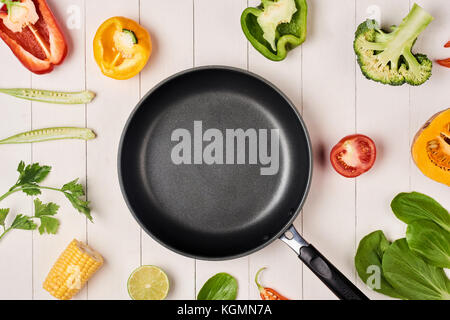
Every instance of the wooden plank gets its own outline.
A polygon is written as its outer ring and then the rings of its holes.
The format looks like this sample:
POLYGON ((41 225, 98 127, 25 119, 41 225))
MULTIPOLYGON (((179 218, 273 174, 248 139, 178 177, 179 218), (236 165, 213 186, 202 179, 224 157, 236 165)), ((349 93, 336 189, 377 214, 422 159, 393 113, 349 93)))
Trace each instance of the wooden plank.
MULTIPOLYGON (((410 141, 411 143, 416 133, 421 127, 432 115, 445 109, 449 108, 448 89, 450 86, 450 70, 434 63, 433 68, 433 74, 430 80, 422 86, 411 88, 411 123, 410 141)), ((430 59, 434 60, 450 57, 450 50, 443 47, 446 42, 450 40, 449 29, 450 31, 450 22, 448 16, 448 2, 443 0, 420 0, 416 2, 436 18, 421 35, 418 40, 413 51, 427 54, 430 59)), ((432 180, 423 175, 413 162, 411 157, 411 190, 424 193, 434 198, 446 208, 450 210, 449 187, 432 180)))
MULTIPOLYGON (((280 241, 276 241, 267 247, 256 253, 252 254, 249 258, 250 267, 249 282, 249 299, 260 300, 259 293, 255 284, 253 278, 257 271, 263 266, 268 267, 261 278, 262 283, 270 284, 271 287, 278 288, 285 295, 291 299, 302 299, 302 264, 292 250, 280 241)), ((302 74, 302 51, 301 47, 291 51, 286 59, 281 62, 273 62, 264 57, 249 44, 249 71, 253 72, 262 76, 271 82, 286 94, 289 98, 296 106, 301 113, 302 109, 302 92, 301 88, 302 74)), ((260 4, 259 0, 249 1, 249 6, 256 6, 260 4)), ((296 221, 296 225, 301 231, 301 216, 296 221)))
POLYGON ((242 68, 246 68, 247 64, 247 46, 245 37, 241 30, 240 23, 240 17, 242 12, 247 6, 247 0, 222 1, 216 0, 194 0, 194 38, 195 66, 208 65, 213 65, 217 64, 237 67, 242 68))
MULTIPOLYGON (((409 184, 409 86, 395 87, 383 85, 366 79, 357 67, 356 99, 357 105, 357 132, 371 137, 377 145, 377 160, 373 169, 369 172, 357 178, 357 191, 356 208, 357 212, 355 252, 361 238, 376 230, 384 230, 388 238, 395 239, 404 236, 404 224, 395 218, 390 208, 390 203, 397 193, 408 190, 409 184)), ((384 28, 400 23, 409 10, 409 0, 397 1, 395 7, 390 0, 378 1, 376 7, 371 0, 357 1, 357 25, 373 15, 381 17, 381 23, 384 28)), ((372 299, 384 299, 385 297, 369 289, 358 279, 358 285, 372 299)))
MULTIPOLYGON (((0 261, 0 299, 32 299, 32 268, 33 264, 32 257, 32 232, 28 231, 13 230, 0 241, 0 253, 3 258, 0 261)), ((0 100, 2 124, 0 128, 0 136, 3 138, 31 129, 31 103, 1 94, 0 100)), ((5 193, 16 182, 18 175, 16 169, 19 162, 23 160, 28 163, 31 161, 31 145, 1 145, 2 155, 0 159, 1 168, 0 193, 5 193)), ((29 88, 31 84, 30 72, 24 67, 9 49, 2 40, 0 46, 0 61, 2 61, 2 74, 7 75, 0 77, 0 88, 22 87, 29 88)), ((12 208, 7 221, 7 226, 11 223, 17 213, 29 214, 31 210, 31 199, 24 194, 15 194, 0 203, 0 208, 12 208)))
MULTIPOLYGON (((34 299, 48 299, 52 297, 41 286, 55 261, 68 244, 75 238, 82 241, 86 241, 86 218, 75 210, 63 195, 49 191, 37 197, 45 203, 54 202, 60 205, 58 218, 62 224, 57 235, 41 235, 37 232, 34 233, 33 267, 34 299)), ((68 91, 79 91, 85 89, 85 76, 84 67, 85 63, 84 28, 70 30, 65 23, 68 17, 66 11, 70 5, 78 6, 84 13, 84 5, 82 0, 73 1, 69 0, 54 0, 49 3, 63 30, 68 40, 69 48, 69 53, 63 64, 47 75, 33 75, 32 80, 33 88, 68 91)), ((52 172, 42 185, 59 187, 79 177, 81 183, 86 184, 86 143, 78 140, 68 140, 33 144, 33 161, 52 166, 52 172)), ((35 102, 33 106, 33 129, 63 126, 85 127, 85 105, 69 106, 54 105, 35 102)), ((76 297, 81 300, 87 298, 85 290, 76 297)))
POLYGON ((139 101, 139 77, 124 81, 113 80, 102 75, 93 58, 92 41, 98 27, 107 19, 114 16, 124 16, 135 20, 139 20, 139 0, 116 2, 112 6, 110 0, 98 0, 94 1, 86 1, 86 35, 87 65, 87 87, 99 93, 97 99, 89 106, 87 114, 88 118, 87 125, 97 132, 98 138, 87 145, 88 198, 92 203, 95 224, 88 224, 88 236, 89 244, 104 255, 106 262, 102 269, 89 283, 88 294, 88 299, 129 299, 126 286, 127 280, 130 274, 140 263, 140 233, 138 225, 129 212, 122 197, 119 186, 117 172, 117 151, 122 129, 131 111, 139 101))
MULTIPOLYGON (((351 279, 355 279, 353 268, 353 255, 350 249, 354 247, 355 237, 355 181, 343 178, 333 170, 328 159, 330 150, 339 138, 355 132, 355 59, 351 44, 355 28, 354 14, 355 10, 355 0, 334 1, 317 0, 309 2, 309 36, 303 47, 303 114, 311 135, 315 159, 314 166, 314 173, 311 192, 304 208, 303 223, 303 232, 306 238, 347 276, 351 279)), ((303 277, 303 299, 335 299, 334 295, 305 267, 303 277)))
MULTIPOLYGON (((193 6, 191 1, 167 1, 151 0, 149 1, 141 1, 140 14, 142 24, 151 34, 153 42, 153 52, 148 67, 141 73, 141 92, 142 96, 160 81, 176 72, 193 67, 193 6), (167 24, 167 17, 178 22, 175 24, 167 24)), ((171 285, 168 299, 195 299, 195 260, 178 255, 160 245, 144 232, 142 232, 142 265, 157 265, 164 269, 168 274, 171 285)))
MULTIPOLYGON (((247 5, 247 0, 224 1, 218 0, 194 0, 194 50, 195 54, 194 58, 196 66, 207 65, 227 65, 242 68, 246 68, 247 64, 247 45, 246 40, 240 28, 240 15, 247 5)), ((197 261, 196 266, 196 291, 199 291, 208 278, 219 272, 227 272, 236 277, 240 287, 238 294, 238 299, 247 299, 249 295, 248 287, 249 283, 248 257, 233 260, 218 262, 197 261)))

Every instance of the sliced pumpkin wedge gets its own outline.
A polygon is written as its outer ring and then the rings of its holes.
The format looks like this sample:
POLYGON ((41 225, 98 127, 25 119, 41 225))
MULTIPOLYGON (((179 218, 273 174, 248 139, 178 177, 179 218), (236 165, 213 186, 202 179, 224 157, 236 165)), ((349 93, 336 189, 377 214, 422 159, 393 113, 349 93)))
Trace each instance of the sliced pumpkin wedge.
POLYGON ((449 108, 433 116, 421 129, 417 134, 412 145, 412 153, 414 161, 423 174, 436 181, 450 186, 450 108, 449 108))

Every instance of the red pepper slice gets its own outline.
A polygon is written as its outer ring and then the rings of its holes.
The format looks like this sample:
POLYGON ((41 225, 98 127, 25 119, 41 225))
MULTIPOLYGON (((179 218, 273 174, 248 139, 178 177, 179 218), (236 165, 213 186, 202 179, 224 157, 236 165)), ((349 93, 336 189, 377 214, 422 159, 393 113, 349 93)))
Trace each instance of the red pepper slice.
POLYGON ((35 24, 24 27, 21 32, 14 32, 7 28, 3 22, 3 18, 8 16, 4 6, 0 12, 0 36, 24 66, 31 71, 37 74, 43 74, 51 72, 55 65, 61 64, 64 60, 67 54, 67 44, 64 36, 53 14, 45 0, 32 0, 35 6, 39 18, 35 24))
POLYGON ((263 286, 259 284, 258 279, 260 273, 265 269, 267 268, 263 267, 256 274, 255 278, 255 282, 258 288, 262 300, 290 300, 273 289, 264 287, 263 286))
POLYGON ((450 58, 446 59, 438 60, 435 61, 440 65, 445 67, 450 68, 450 58))

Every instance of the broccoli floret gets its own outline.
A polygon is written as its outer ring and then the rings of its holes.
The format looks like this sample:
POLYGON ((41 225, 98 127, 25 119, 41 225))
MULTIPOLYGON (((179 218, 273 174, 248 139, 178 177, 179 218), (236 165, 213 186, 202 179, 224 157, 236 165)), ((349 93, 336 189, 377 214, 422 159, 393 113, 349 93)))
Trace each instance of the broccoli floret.
POLYGON ((355 34, 354 48, 362 73, 369 79, 385 84, 397 86, 406 83, 416 86, 424 83, 430 78, 432 70, 432 62, 426 55, 420 54, 413 54, 411 50, 418 36, 428 25, 433 20, 432 16, 419 6, 415 4, 409 14, 398 27, 395 26, 391 27, 392 32, 387 33, 380 29, 374 20, 368 20, 360 24, 355 34))

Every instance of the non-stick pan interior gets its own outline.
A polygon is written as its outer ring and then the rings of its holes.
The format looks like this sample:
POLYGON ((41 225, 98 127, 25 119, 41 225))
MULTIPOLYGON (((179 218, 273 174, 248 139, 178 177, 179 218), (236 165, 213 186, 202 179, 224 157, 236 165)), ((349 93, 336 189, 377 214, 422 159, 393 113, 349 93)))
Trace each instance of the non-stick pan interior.
POLYGON ((160 243, 182 254, 203 259, 218 259, 236 257, 260 248, 268 243, 281 233, 295 217, 299 210, 309 185, 311 156, 307 134, 296 112, 282 94, 266 82, 246 72, 224 68, 201 68, 182 73, 165 81, 148 94, 139 105, 130 118, 123 134, 119 155, 119 176, 123 193, 130 209, 143 228, 160 243), (262 145, 258 145, 258 152, 251 151, 250 141, 267 142, 266 147, 271 155, 273 129, 279 129, 279 168, 276 172, 276 156, 272 157, 270 175, 262 175, 261 168, 267 168, 259 154, 262 145), (252 129, 258 135, 245 137, 245 162, 237 165, 237 156, 242 150, 236 140, 227 148, 227 130, 252 129), (208 153, 217 157, 214 164, 206 164, 202 153, 212 141, 220 140, 220 133, 223 137, 223 148, 216 148, 216 152, 208 153), (174 152, 179 156, 191 159, 191 164, 179 164, 173 157, 174 151, 183 140, 183 152, 174 152), (208 129, 214 129, 214 138, 201 140, 208 129), (233 151, 234 164, 226 164, 227 153, 230 157, 233 151), (257 155, 257 163, 249 163, 252 155, 257 155), (268 135, 264 141, 264 130, 268 135), (225 164, 220 164, 220 157, 225 164))

